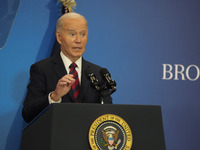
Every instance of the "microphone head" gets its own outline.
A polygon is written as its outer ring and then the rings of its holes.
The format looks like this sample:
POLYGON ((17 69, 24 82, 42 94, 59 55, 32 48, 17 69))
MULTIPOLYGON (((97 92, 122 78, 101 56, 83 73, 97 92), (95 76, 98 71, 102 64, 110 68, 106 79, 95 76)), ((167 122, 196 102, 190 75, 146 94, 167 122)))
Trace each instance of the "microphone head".
POLYGON ((111 76, 109 72, 106 68, 102 68, 100 71, 101 76, 111 76))
POLYGON ((94 88, 98 91, 100 90, 99 83, 95 76, 94 72, 92 72, 90 68, 87 68, 85 71, 85 73, 87 77, 90 81, 91 82, 91 86, 94 88))

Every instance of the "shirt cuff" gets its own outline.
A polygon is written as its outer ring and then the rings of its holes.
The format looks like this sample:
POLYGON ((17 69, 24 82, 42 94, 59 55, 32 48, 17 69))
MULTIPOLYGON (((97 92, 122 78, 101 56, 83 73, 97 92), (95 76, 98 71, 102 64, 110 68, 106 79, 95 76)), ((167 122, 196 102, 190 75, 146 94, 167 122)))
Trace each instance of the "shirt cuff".
POLYGON ((50 96, 52 92, 50 92, 48 96, 49 104, 56 103, 61 103, 62 99, 61 97, 58 101, 53 101, 50 96))

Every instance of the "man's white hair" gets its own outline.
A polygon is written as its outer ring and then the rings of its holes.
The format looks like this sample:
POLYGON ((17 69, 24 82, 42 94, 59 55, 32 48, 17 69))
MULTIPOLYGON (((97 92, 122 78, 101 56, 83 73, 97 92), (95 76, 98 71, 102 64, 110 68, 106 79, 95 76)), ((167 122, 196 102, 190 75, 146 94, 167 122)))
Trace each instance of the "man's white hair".
POLYGON ((86 22, 87 24, 87 21, 84 16, 81 15, 77 13, 73 12, 69 13, 67 13, 63 15, 58 19, 56 27, 56 30, 61 30, 63 25, 63 21, 69 18, 83 18, 86 22))

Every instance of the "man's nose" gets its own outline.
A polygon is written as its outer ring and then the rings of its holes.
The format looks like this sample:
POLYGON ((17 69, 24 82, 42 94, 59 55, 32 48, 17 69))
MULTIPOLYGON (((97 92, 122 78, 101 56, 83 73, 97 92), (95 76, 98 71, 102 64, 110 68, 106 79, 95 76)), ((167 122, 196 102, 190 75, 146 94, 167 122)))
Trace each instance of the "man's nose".
POLYGON ((80 43, 81 42, 81 38, 80 35, 77 35, 75 41, 76 42, 80 43))

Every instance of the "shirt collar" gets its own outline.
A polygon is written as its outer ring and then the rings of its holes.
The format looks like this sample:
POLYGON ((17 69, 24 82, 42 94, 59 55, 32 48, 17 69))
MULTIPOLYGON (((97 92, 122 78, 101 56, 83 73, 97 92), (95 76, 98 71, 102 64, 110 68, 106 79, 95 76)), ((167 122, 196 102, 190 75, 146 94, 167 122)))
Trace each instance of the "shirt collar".
MULTIPOLYGON (((69 58, 64 55, 62 51, 61 50, 60 55, 63 61, 65 67, 68 72, 69 70, 69 66, 70 66, 72 62, 69 58)), ((82 56, 75 62, 77 66, 77 70, 78 68, 81 72, 82 64, 82 56)))

